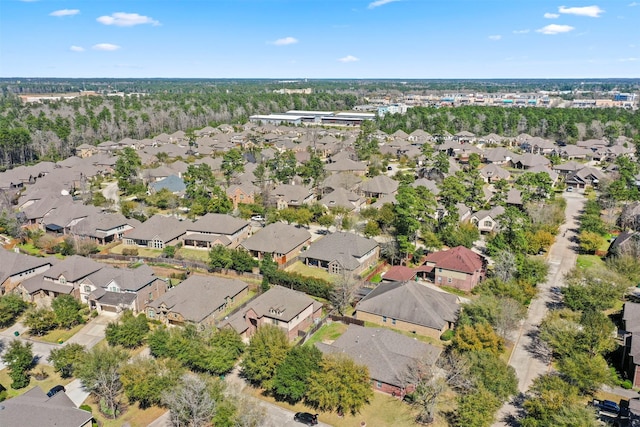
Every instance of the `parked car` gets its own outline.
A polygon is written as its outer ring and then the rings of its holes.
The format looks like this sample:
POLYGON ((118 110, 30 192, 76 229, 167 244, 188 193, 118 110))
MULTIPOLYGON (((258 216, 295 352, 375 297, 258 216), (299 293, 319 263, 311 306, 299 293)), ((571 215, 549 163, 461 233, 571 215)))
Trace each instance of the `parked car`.
POLYGON ((616 403, 612 401, 608 400, 603 400, 600 405, 600 408, 602 411, 609 412, 617 414, 620 412, 620 406, 616 403))
POLYGON ((313 414, 305 412, 299 412, 294 415, 294 420, 301 423, 305 424, 309 426, 317 425, 318 423, 318 419, 317 421, 318 414, 313 414))
POLYGON ((264 217, 260 215, 255 215, 251 217, 251 220, 254 221, 258 222, 262 222, 264 221, 264 217))
POLYGON ((569 192, 573 192, 573 187, 567 187, 566 191, 569 192))
POLYGON ((47 392, 47 396, 50 397, 52 397, 56 394, 60 392, 66 392, 65 387, 61 385, 57 385, 53 387, 47 392))

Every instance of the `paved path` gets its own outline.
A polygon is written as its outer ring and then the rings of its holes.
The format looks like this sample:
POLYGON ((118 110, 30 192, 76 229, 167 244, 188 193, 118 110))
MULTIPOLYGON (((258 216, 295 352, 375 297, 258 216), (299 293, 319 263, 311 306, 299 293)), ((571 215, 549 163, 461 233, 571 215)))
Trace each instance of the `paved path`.
POLYGON ((107 324, 116 321, 118 317, 117 313, 103 312, 94 318, 72 337, 66 343, 75 343, 83 345, 88 349, 92 348, 106 336, 104 334, 107 324))
MULTIPOLYGON (((547 372, 550 368, 550 355, 546 347, 540 343, 537 337, 538 327, 552 304, 559 301, 559 295, 553 292, 551 288, 564 286, 564 275, 574 267, 577 259, 576 244, 577 220, 585 201, 584 197, 577 193, 563 193, 567 203, 565 214, 565 222, 549 252, 547 260, 549 265, 549 272, 546 282, 538 285, 538 295, 530 304, 527 317, 522 324, 519 335, 510 359, 509 364, 514 367, 518 380, 518 390, 522 393, 527 391, 535 378, 547 372)), ((519 410, 512 402, 508 402, 499 410, 494 427, 499 427, 515 425, 512 420, 517 415, 519 410)))
POLYGON ((76 379, 71 382, 65 386, 65 394, 72 400, 74 404, 78 407, 83 404, 85 400, 89 397, 90 393, 83 388, 80 379, 76 379))

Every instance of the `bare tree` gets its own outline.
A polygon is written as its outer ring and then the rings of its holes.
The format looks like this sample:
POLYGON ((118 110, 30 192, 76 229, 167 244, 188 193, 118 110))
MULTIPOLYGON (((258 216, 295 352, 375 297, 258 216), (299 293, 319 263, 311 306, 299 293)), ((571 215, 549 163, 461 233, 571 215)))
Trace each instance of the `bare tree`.
POLYGON ((494 275, 500 280, 506 282, 510 280, 514 277, 514 272, 517 271, 516 258, 514 254, 508 251, 502 251, 494 257, 494 275))
POLYGON ((474 388, 474 382, 470 374, 470 364, 469 359, 454 351, 447 351, 440 356, 437 362, 437 366, 444 371, 445 380, 450 387, 454 390, 461 393, 465 393, 474 388))
POLYGON ((330 296, 330 300, 333 306, 338 312, 340 315, 344 315, 345 310, 349 307, 354 295, 356 283, 352 275, 347 272, 343 271, 343 273, 338 280, 334 283, 333 289, 330 296))
POLYGON ((436 408, 439 398, 447 389, 447 385, 445 377, 441 371, 429 363, 428 363, 426 357, 418 359, 412 364, 408 368, 405 374, 404 382, 409 389, 413 388, 412 397, 412 405, 417 409, 416 422, 423 424, 429 424, 434 421, 436 408))
POLYGON ((236 410, 236 416, 234 422, 236 427, 272 427, 272 425, 267 418, 266 409, 256 399, 241 393, 239 389, 229 387, 225 393, 225 397, 234 403, 236 410))
POLYGON ((526 310, 524 306, 514 299, 505 297, 506 298, 500 298, 500 309, 495 314, 493 325, 498 335, 506 339, 510 336, 512 332, 519 328, 520 322, 526 315, 526 310))
POLYGON ((172 426, 177 427, 202 427, 211 425, 217 407, 217 403, 212 394, 210 389, 210 385, 203 379, 195 374, 187 373, 180 380, 178 386, 163 395, 163 401, 170 411, 170 421, 172 426))

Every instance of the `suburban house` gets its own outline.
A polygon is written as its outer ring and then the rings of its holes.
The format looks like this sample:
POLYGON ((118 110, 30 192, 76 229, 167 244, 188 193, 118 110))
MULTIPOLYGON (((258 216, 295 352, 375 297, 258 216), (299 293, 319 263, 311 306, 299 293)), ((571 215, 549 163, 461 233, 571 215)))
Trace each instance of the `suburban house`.
POLYGON ((261 230, 244 241, 239 245, 251 253, 252 256, 260 260, 269 255, 280 265, 282 265, 296 258, 302 249, 310 244, 311 239, 311 235, 308 230, 284 223, 278 222, 267 225, 261 230))
POLYGON ((147 247, 153 249, 163 249, 165 246, 178 244, 179 240, 186 232, 186 223, 175 218, 158 215, 154 215, 138 227, 124 234, 123 239, 124 245, 147 247))
POLYGON ((620 233, 611 244, 608 250, 609 254, 617 255, 628 254, 637 258, 640 258, 640 233, 632 230, 627 230, 620 233))
POLYGON ((91 427, 93 418, 92 413, 77 407, 64 391, 59 392, 50 397, 37 385, 23 394, 3 401, 0 405, 0 425, 7 427, 13 426, 28 427, 42 427, 46 426, 67 427, 91 427))
POLYGON ((424 265, 429 267, 433 267, 432 276, 434 283, 440 286, 443 285, 454 287, 466 291, 470 291, 478 284, 482 281, 486 273, 486 262, 485 258, 478 254, 463 246, 458 246, 447 250, 431 253, 427 255, 424 265))
POLYGON ((438 339, 447 330, 452 328, 457 320, 459 309, 459 302, 456 296, 442 291, 433 289, 414 281, 400 282, 381 283, 372 291, 359 301, 355 309, 355 318, 392 328, 438 339))
POLYGON ((332 274, 338 274, 349 273, 355 275, 359 274, 368 268, 376 264, 379 256, 379 245, 375 240, 359 236, 355 234, 346 232, 336 232, 318 240, 312 243, 308 249, 301 253, 300 257, 306 265, 321 268, 332 274))
POLYGON ((269 290, 252 300, 244 307, 220 323, 219 327, 231 327, 245 338, 250 338, 261 325, 271 324, 282 328, 291 341, 309 327, 316 319, 320 319, 322 310, 322 304, 314 300, 304 293, 279 286, 272 286, 269 290))
POLYGON ((355 161, 347 158, 343 158, 335 162, 326 164, 324 168, 326 171, 332 174, 346 172, 348 172, 358 176, 364 176, 367 171, 367 166, 364 162, 355 161))
POLYGON ((361 184, 360 189, 365 197, 379 198, 383 196, 389 196, 395 194, 399 186, 399 182, 392 179, 385 175, 379 175, 366 181, 361 184))
POLYGON ((281 184, 272 190, 270 194, 278 209, 284 209, 290 207, 298 207, 315 202, 315 195, 311 188, 305 186, 299 185, 281 184))
POLYGON ((351 211, 359 212, 361 208, 365 205, 365 200, 357 194, 343 188, 337 188, 337 189, 326 195, 318 202, 326 208, 332 208, 339 207, 351 211))
POLYGON ((606 176, 599 170, 592 167, 586 166, 576 171, 572 172, 567 175, 565 179, 565 183, 567 186, 579 189, 584 189, 586 186, 597 187, 599 182, 606 176))
POLYGON ((53 299, 60 295, 73 295, 76 299, 80 299, 79 285, 82 280, 91 274, 102 269, 105 265, 84 257, 73 255, 55 263, 52 267, 40 274, 32 277, 19 284, 19 289, 24 299, 35 304, 40 307, 48 307, 53 299))
POLYGON ((227 195, 233 203, 234 209, 237 209, 239 204, 253 204, 255 201, 255 194, 260 193, 260 189, 252 183, 248 182, 242 182, 244 183, 230 185, 225 191, 227 195))
POLYGON ((625 333, 624 338, 625 346, 623 356, 623 368, 627 374, 628 378, 632 381, 633 387, 640 387, 640 303, 625 302, 623 310, 623 325, 625 333))
POLYGON ((153 270, 148 265, 143 265, 134 269, 123 269, 106 266, 82 279, 78 285, 81 301, 88 304, 91 309, 118 313, 124 310, 130 310, 136 313, 143 311, 147 304, 165 294, 167 289, 167 282, 155 276, 153 270))
POLYGON ((44 272, 53 266, 58 260, 54 258, 41 258, 5 250, 0 247, 0 296, 13 291, 21 282, 38 275, 44 272))
POLYGON ((192 222, 185 225, 186 232, 181 238, 185 247, 208 250, 217 244, 233 248, 237 247, 242 240, 246 239, 249 235, 250 229, 250 225, 247 221, 224 214, 209 213, 192 222))
POLYGON ((163 295, 148 304, 146 308, 146 314, 149 319, 155 319, 161 321, 164 325, 181 326, 188 324, 193 324, 202 328, 214 325, 217 317, 231 305, 238 302, 248 294, 248 284, 237 279, 229 279, 217 277, 192 275, 177 286, 172 288, 163 295))
POLYGON ((484 181, 488 183, 493 183, 502 179, 509 180, 511 176, 509 172, 496 164, 492 163, 482 168, 479 172, 484 181))
POLYGON ((414 386, 409 382, 407 371, 418 363, 424 363, 430 366, 434 366, 441 353, 441 349, 432 345, 384 328, 369 328, 351 324, 344 333, 331 344, 321 343, 316 343, 316 347, 321 350, 323 354, 344 354, 358 363, 368 367, 373 389, 401 398, 414 390, 414 386))
POLYGON ((121 240, 125 233, 139 226, 141 222, 133 218, 129 219, 123 215, 118 213, 105 213, 90 216, 71 227, 71 232, 76 236, 88 238, 101 245, 107 244, 111 242, 121 240))
POLYGON ((478 211, 471 215, 470 220, 473 224, 477 226, 479 231, 482 233, 490 233, 498 230, 499 226, 499 223, 497 218, 505 212, 504 207, 500 206, 496 206, 489 210, 484 210, 478 211))

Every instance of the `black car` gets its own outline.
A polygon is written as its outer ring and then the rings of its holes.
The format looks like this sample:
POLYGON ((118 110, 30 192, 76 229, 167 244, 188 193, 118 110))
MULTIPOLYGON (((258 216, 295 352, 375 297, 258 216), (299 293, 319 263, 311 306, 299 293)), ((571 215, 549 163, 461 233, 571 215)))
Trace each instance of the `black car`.
POLYGON ((604 411, 614 413, 616 414, 620 413, 620 406, 616 403, 612 401, 608 400, 605 400, 601 402, 600 409, 604 411))
POLYGON ((312 414, 305 412, 299 412, 294 415, 294 420, 301 423, 311 426, 319 424, 317 419, 318 415, 316 414, 312 414))
POLYGON ((65 387, 61 385, 57 385, 53 387, 47 392, 47 396, 49 397, 52 397, 59 392, 66 392, 65 387))

